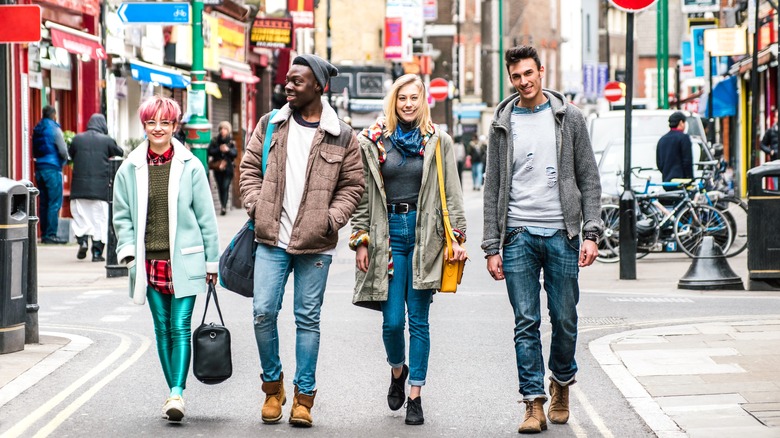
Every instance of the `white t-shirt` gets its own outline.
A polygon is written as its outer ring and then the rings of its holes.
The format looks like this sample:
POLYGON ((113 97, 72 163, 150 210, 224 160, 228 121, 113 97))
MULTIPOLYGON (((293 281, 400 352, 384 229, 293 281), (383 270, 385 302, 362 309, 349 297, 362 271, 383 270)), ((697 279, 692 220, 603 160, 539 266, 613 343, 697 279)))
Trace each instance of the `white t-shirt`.
POLYGON ((289 131, 287 139, 287 155, 285 167, 286 179, 284 196, 280 221, 280 227, 278 239, 278 246, 286 249, 289 244, 294 224, 298 214, 306 182, 306 172, 310 153, 313 141, 317 128, 307 127, 298 124, 292 115, 288 119, 289 131))

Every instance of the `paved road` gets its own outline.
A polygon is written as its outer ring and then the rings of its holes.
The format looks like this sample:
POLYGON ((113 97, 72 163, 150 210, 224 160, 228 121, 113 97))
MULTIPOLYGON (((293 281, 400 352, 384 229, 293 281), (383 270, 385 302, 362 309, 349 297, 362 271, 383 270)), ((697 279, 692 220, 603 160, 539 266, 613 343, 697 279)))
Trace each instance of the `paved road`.
MULTIPOLYGON (((103 279, 102 267, 74 260, 75 247, 41 247, 40 287, 42 346, 28 346, 25 355, 54 353, 41 363, 55 370, 35 368, 9 383, 2 380, 4 369, 12 369, 14 354, 0 357, 0 434, 4 436, 83 436, 87 435, 142 436, 178 436, 185 432, 199 436, 253 436, 271 433, 304 433, 309 436, 363 437, 426 436, 483 437, 514 436, 521 416, 512 341, 512 315, 503 284, 494 282, 487 274, 478 244, 481 233, 481 192, 466 191, 472 261, 461 289, 456 295, 435 295, 431 316, 432 348, 427 384, 422 395, 427 424, 417 428, 403 425, 403 410, 393 413, 386 408, 387 370, 381 340, 381 314, 351 306, 354 258, 342 240, 331 268, 329 286, 324 305, 317 396, 313 413, 316 426, 308 431, 292 429, 288 424, 262 425, 258 418, 262 396, 249 300, 227 292, 220 294, 227 325, 233 334, 234 377, 219 385, 207 386, 190 377, 186 394, 187 418, 180 426, 159 419, 159 410, 168 392, 156 356, 151 319, 147 307, 135 306, 126 298, 126 279, 103 279), (2 397, 27 384, 30 388, 7 401, 2 397)), ((651 427, 656 426, 625 392, 628 381, 616 383, 604 370, 603 358, 590 349, 605 345, 603 339, 637 329, 719 321, 765 319, 778 310, 778 297, 773 293, 676 291, 676 279, 683 275, 691 261, 685 257, 651 257, 638 263, 638 281, 617 281, 617 265, 596 265, 582 271, 577 384, 572 387, 572 415, 568 425, 551 425, 547 436, 576 437, 635 437, 668 436, 651 427)), ((294 325, 291 307, 285 304, 280 317, 281 354, 290 388, 294 369, 294 325)), ((223 247, 245 218, 241 211, 232 211, 220 220, 223 247)), ((744 256, 730 263, 746 279, 744 256)), ((203 300, 199 300, 193 324, 201 321, 203 300)), ((777 351, 780 341, 770 338, 765 345, 777 351)), ((549 324, 542 327, 547 352, 549 324)))

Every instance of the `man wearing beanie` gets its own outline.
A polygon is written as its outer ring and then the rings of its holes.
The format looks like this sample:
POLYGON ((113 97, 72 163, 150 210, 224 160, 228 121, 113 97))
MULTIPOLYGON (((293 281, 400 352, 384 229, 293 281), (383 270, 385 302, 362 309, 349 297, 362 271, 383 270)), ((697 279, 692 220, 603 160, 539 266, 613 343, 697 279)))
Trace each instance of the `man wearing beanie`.
POLYGON ((315 375, 320 339, 320 314, 329 269, 338 239, 338 230, 346 225, 362 196, 364 188, 363 166, 355 134, 347 124, 339 120, 336 112, 321 99, 331 77, 339 74, 336 68, 318 56, 306 54, 295 58, 287 74, 285 87, 286 103, 280 110, 265 115, 260 119, 248 144, 241 163, 239 184, 244 206, 254 225, 256 242, 253 309, 255 335, 262 369, 261 379, 265 400, 262 409, 262 422, 270 424, 280 422, 286 398, 283 369, 279 354, 277 319, 289 273, 294 275, 293 305, 296 324, 296 367, 293 380, 294 392, 289 422, 297 426, 309 427, 313 424, 311 411, 316 393, 315 375))
POLYGON ((677 178, 693 178, 693 168, 692 145, 690 138, 685 132, 686 117, 684 113, 680 111, 676 111, 669 118, 669 123, 670 131, 658 140, 656 154, 656 163, 659 170, 661 171, 664 183, 677 178))

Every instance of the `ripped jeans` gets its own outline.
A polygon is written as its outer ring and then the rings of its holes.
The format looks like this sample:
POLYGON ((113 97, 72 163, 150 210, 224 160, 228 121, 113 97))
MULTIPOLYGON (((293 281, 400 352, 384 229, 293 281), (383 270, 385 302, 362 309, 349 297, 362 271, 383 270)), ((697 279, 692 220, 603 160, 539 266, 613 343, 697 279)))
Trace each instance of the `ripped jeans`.
POLYGON ((315 375, 318 356, 320 336, 320 313, 332 256, 319 254, 292 255, 281 248, 258 243, 255 260, 253 311, 255 336, 261 363, 263 381, 276 381, 280 379, 282 368, 279 352, 279 342, 277 326, 278 313, 281 309, 286 284, 291 272, 294 272, 294 297, 293 308, 296 325, 296 370, 293 382, 303 394, 312 395, 316 387, 315 375))

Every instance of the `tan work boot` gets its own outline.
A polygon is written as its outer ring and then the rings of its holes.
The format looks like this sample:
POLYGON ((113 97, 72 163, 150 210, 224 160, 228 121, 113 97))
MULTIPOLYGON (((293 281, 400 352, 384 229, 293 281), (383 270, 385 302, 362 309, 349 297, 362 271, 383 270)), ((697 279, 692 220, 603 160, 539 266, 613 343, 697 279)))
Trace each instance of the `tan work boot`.
POLYGON ((296 384, 294 391, 294 399, 289 421, 293 425, 305 427, 311 427, 313 423, 311 413, 311 409, 314 403, 314 399, 317 393, 316 389, 312 395, 308 395, 300 393, 296 384))
POLYGON ((276 423, 282 419, 282 407, 286 402, 286 397, 283 382, 283 373, 281 373, 279 380, 276 381, 262 382, 262 391, 266 394, 266 398, 262 408, 262 422, 270 424, 276 423))
POLYGON ((518 430, 519 433, 539 433, 542 431, 547 429, 547 424, 543 406, 546 398, 540 397, 532 401, 526 400, 523 401, 526 405, 525 417, 523 422, 520 426, 518 430))
POLYGON ((558 424, 564 424, 568 421, 569 415, 569 386, 563 386, 551 378, 549 387, 550 397, 550 403, 548 412, 548 416, 551 423, 558 424))

